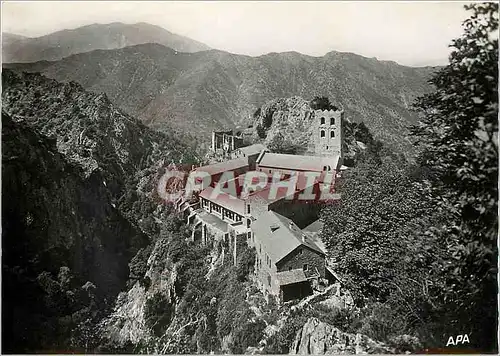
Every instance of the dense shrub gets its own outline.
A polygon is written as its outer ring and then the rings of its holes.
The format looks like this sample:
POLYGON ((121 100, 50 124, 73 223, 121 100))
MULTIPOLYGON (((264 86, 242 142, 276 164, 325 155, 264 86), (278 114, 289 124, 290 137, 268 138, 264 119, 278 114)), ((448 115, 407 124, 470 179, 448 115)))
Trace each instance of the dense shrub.
POLYGON ((259 123, 256 127, 257 134, 261 139, 266 138, 266 130, 263 126, 262 127, 259 123))
POLYGON ((168 300, 167 296, 161 293, 155 293, 152 298, 148 299, 145 304, 144 316, 146 325, 156 336, 160 336, 163 334, 170 323, 173 315, 174 309, 168 300))
POLYGON ((273 122, 273 116, 274 112, 273 110, 269 110, 265 112, 264 118, 262 124, 263 122, 263 127, 266 129, 270 128, 273 122))
POLYGON ((337 110, 337 107, 331 104, 329 98, 325 96, 315 96, 311 102, 310 103, 310 107, 314 110, 337 110))
POLYGON ((140 249, 137 253, 132 259, 129 264, 129 268, 130 272, 129 277, 134 280, 141 280, 144 276, 147 270, 147 262, 152 250, 152 246, 148 245, 147 247, 140 249))
POLYGON ((254 269, 255 259, 256 254, 254 248, 248 248, 245 241, 244 243, 246 245, 240 250, 240 254, 237 259, 236 272, 236 277, 239 282, 243 282, 248 280, 249 273, 253 273, 254 269))
POLYGON ((231 352, 235 354, 240 354, 244 353, 248 346, 257 346, 259 341, 262 339, 263 333, 266 326, 265 322, 261 320, 256 320, 255 322, 253 321, 248 322, 239 327, 233 334, 233 339, 231 347, 231 352))
POLYGON ((307 320, 307 316, 299 314, 292 316, 288 318, 285 324, 278 332, 274 334, 267 340, 267 344, 264 349, 264 353, 269 354, 287 354, 291 352, 290 348, 295 338, 297 333, 303 326, 307 320))

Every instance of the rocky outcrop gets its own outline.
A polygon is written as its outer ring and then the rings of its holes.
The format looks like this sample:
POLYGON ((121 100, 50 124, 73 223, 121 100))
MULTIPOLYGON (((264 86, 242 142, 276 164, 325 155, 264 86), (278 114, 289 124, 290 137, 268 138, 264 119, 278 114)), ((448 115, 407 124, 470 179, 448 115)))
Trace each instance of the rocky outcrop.
POLYGON ((176 160, 183 156, 183 144, 173 137, 167 137, 149 129, 134 118, 124 113, 113 105, 104 93, 96 94, 85 91, 80 85, 73 82, 63 84, 37 74, 17 73, 4 69, 2 75, 2 101, 3 109, 15 121, 22 121, 44 136, 52 138, 56 143, 58 152, 64 155, 67 161, 82 168, 85 177, 89 177, 94 171, 99 170, 107 179, 106 183, 108 188, 115 193, 119 193, 119 186, 142 169, 147 168, 161 158, 176 160))
POLYGON ((290 350, 290 354, 306 355, 307 354, 368 354, 375 353, 380 354, 395 353, 395 350, 383 344, 373 340, 362 334, 351 334, 343 332, 337 328, 326 323, 322 322, 315 318, 310 318, 297 334, 292 346, 290 350))
MULTIPOLYGON (((312 123, 315 117, 315 111, 310 107, 310 102, 300 97, 272 99, 262 106, 256 113, 253 124, 253 142, 261 141, 272 151, 281 153, 304 154, 314 154, 314 135, 312 123)), ((348 117, 343 120, 344 138, 344 157, 346 164, 350 164, 374 142, 373 136, 367 127, 362 123, 351 122, 348 117)))
POLYGON ((311 143, 312 137, 312 128, 311 123, 314 118, 314 111, 310 107, 309 102, 300 97, 293 97, 289 98, 282 98, 269 101, 260 108, 259 114, 255 119, 253 126, 255 129, 254 139, 258 140, 259 138, 263 139, 265 144, 272 147, 281 140, 287 146, 293 145, 301 152, 306 152, 311 143))

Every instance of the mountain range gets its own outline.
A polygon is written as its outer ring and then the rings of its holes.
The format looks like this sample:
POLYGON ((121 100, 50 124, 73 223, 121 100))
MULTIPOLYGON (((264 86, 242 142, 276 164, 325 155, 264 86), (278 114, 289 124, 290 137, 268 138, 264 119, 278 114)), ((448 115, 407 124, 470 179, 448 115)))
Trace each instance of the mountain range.
POLYGON ((91 25, 72 30, 65 30, 35 39, 10 39, 3 50, 5 58, 22 62, 37 60, 29 63, 7 63, 4 67, 30 72, 37 72, 61 82, 75 81, 87 89, 97 93, 104 92, 113 103, 153 128, 191 134, 203 142, 208 142, 211 130, 251 126, 254 112, 269 100, 299 96, 307 100, 317 96, 328 96, 333 104, 343 107, 349 120, 356 122, 364 122, 377 138, 403 152, 413 152, 412 144, 407 137, 407 127, 417 122, 417 115, 410 110, 414 100, 431 89, 428 81, 437 67, 406 67, 391 61, 383 61, 354 54, 332 51, 318 58, 294 52, 272 53, 256 57, 245 56, 212 49, 195 41, 175 35, 159 27, 143 23, 132 25, 113 23, 105 25, 91 25))
POLYGON ((328 96, 334 104, 342 106, 351 121, 364 121, 377 137, 396 147, 405 151, 411 150, 406 134, 406 127, 417 122, 417 115, 409 110, 414 99, 431 89, 427 82, 435 68, 430 67, 416 68, 402 66, 392 62, 379 61, 350 53, 331 52, 322 57, 312 57, 295 52, 273 53, 258 57, 243 56, 216 50, 188 53, 179 52, 158 44, 142 44, 114 50, 99 50, 70 56, 59 61, 8 65, 9 67, 32 72, 38 72, 62 82, 75 81, 91 91, 106 93, 111 101, 150 126, 160 129, 170 128, 193 133, 207 140, 211 130, 247 125, 252 121, 252 114, 268 100, 285 97, 300 96, 309 100, 318 95, 328 96))
POLYGON ((42 60, 58 60, 73 54, 91 51, 98 49, 115 49, 143 43, 158 43, 182 52, 193 52, 211 49, 207 45, 183 36, 172 33, 161 27, 146 23, 126 24, 118 22, 107 24, 93 24, 73 29, 67 29, 39 37, 31 38, 9 33, 2 33, 3 44, 2 48, 3 62, 32 62, 42 60))

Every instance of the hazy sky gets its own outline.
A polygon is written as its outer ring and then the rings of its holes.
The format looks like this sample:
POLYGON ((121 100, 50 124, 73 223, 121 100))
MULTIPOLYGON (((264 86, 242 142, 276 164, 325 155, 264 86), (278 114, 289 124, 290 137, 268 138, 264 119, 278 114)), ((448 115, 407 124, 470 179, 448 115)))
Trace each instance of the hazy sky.
POLYGON ((161 26, 170 31, 205 43, 211 47, 235 53, 255 56, 271 52, 295 51, 319 57, 332 50, 357 53, 364 56, 393 61, 407 65, 427 65, 446 64, 449 51, 448 46, 453 38, 461 36, 461 23, 469 16, 463 8, 464 2, 305 2, 266 1, 252 2, 232 2, 228 1, 210 2, 72 2, 24 2, 7 1, 2 3, 2 31, 34 37, 43 35, 66 28, 73 28, 92 23, 122 22, 127 23, 146 22, 161 26))

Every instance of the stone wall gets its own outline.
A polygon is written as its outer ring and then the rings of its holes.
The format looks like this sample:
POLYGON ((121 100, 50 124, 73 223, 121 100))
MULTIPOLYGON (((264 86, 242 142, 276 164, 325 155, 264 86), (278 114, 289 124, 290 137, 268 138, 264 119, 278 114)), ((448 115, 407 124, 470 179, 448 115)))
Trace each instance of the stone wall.
POLYGON ((308 270, 304 271, 307 277, 314 275, 317 269, 323 279, 325 276, 325 257, 321 254, 319 252, 315 251, 310 248, 305 246, 301 246, 295 250, 283 259, 277 264, 277 271, 280 272, 287 271, 290 269, 303 269, 304 265, 308 264, 308 270))
POLYGON ((263 290, 276 296, 279 295, 279 282, 276 276, 277 270, 275 265, 272 260, 269 266, 266 262, 266 251, 261 245, 257 235, 255 235, 256 262, 255 267, 255 273, 260 285, 263 290), (270 278, 270 284, 268 276, 270 278))
POLYGON ((343 152, 342 145, 343 136, 342 119, 344 116, 344 112, 339 110, 336 111, 332 110, 314 110, 313 131, 313 135, 315 144, 314 153, 320 156, 333 156, 338 155, 342 157, 343 152), (324 136, 321 136, 323 132, 324 136))
POLYGON ((307 226, 318 219, 318 215, 320 207, 318 204, 302 202, 303 201, 295 200, 296 201, 283 199, 278 201, 274 202, 269 205, 269 209, 291 220, 301 229, 307 226))

